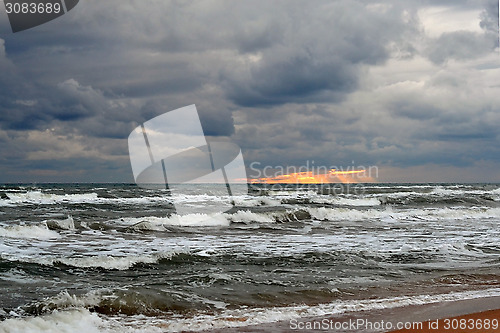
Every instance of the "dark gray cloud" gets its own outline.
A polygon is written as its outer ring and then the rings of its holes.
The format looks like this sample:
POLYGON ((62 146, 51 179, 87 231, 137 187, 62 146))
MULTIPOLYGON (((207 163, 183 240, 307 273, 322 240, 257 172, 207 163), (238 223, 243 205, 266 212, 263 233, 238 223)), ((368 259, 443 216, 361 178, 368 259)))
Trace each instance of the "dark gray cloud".
POLYGON ((0 116, 0 127, 9 130, 44 130, 57 124, 67 126, 69 132, 83 133, 90 136, 105 137, 127 137, 132 127, 134 109, 132 105, 111 101, 100 91, 88 86, 84 86, 71 78, 52 87, 40 87, 35 84, 26 84, 27 89, 12 89, 9 95, 5 97, 4 102, 0 104, 1 109, 0 116))
POLYGON ((493 35, 497 35, 499 30, 499 3, 495 0, 485 0, 484 3, 484 9, 481 14, 481 18, 480 27, 486 31, 492 33, 493 35))
POLYGON ((387 47, 390 41, 400 40, 402 31, 412 28, 404 24, 401 17, 381 14, 370 10, 357 1, 339 1, 327 3, 318 2, 310 3, 302 2, 303 7, 300 15, 286 10, 276 10, 275 23, 279 32, 286 30, 286 33, 270 34, 265 43, 266 47, 247 62, 229 66, 221 73, 222 83, 229 98, 241 106, 275 105, 290 102, 307 102, 313 100, 338 101, 357 88, 361 65, 382 63, 390 56, 387 47))
POLYGON ((457 31, 444 33, 436 39, 430 40, 427 49, 427 53, 430 60, 439 64, 451 59, 458 60, 465 60, 477 58, 494 51, 499 45, 499 8, 497 0, 484 0, 477 3, 481 9, 479 27, 481 27, 482 32, 463 31, 459 29, 457 31))
MULTIPOLYGON (((210 136, 231 136, 234 132, 234 124, 231 110, 222 105, 212 105, 206 101, 194 99, 193 102, 196 106, 205 135, 210 136)), ((176 105, 164 100, 154 100, 146 103, 139 111, 143 121, 151 119, 162 114, 183 106, 185 105, 176 105)))

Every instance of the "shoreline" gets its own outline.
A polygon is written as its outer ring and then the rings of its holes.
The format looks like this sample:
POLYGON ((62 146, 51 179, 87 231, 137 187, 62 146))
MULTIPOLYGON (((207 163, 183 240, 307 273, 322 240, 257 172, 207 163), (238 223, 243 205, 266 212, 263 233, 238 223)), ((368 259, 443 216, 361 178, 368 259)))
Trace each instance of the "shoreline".
POLYGON ((488 297, 453 301, 449 301, 376 310, 352 312, 328 316, 308 318, 301 318, 296 320, 284 321, 239 327, 215 329, 201 331, 214 333, 225 332, 270 332, 277 333, 300 332, 334 332, 338 333, 359 332, 375 333, 386 332, 396 333, 411 332, 433 333, 450 332, 500 332, 500 296, 488 297), (475 326, 480 320, 489 319, 498 319, 499 324, 497 330, 470 330, 444 329, 444 319, 473 319, 475 326), (397 323, 412 324, 418 329, 400 330, 397 323), (434 321, 430 330, 423 330, 429 327, 428 321, 434 321), (434 329, 436 319, 439 320, 438 329, 434 329), (421 327, 415 324, 420 323, 421 327))

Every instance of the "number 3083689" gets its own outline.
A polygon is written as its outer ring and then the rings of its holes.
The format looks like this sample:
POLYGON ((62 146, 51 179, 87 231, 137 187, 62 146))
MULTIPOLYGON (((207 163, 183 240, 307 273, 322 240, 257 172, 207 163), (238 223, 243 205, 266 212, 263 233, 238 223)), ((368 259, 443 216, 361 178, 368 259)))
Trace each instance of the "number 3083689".
POLYGON ((53 3, 47 2, 49 3, 5 3, 7 14, 15 13, 13 14, 45 14, 43 13, 49 14, 56 13, 56 14, 60 13, 62 9, 60 3, 53 3))

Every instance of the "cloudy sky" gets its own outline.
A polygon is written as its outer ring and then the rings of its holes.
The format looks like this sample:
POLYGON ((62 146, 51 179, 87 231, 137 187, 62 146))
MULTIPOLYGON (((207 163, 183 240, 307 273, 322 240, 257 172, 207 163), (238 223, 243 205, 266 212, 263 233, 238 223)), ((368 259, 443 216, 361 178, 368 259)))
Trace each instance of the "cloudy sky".
POLYGON ((71 12, 55 20, 30 30, 12 34, 2 3, 0 9, 0 182, 133 182, 127 146, 127 136, 139 124, 167 111, 196 103, 206 133, 215 136, 229 136, 241 146, 247 166, 256 161, 261 166, 301 166, 312 160, 318 166, 378 166, 380 182, 500 182, 500 56, 498 48, 498 2, 494 0, 389 0, 380 2, 360 0, 226 0, 181 1, 153 0, 82 0, 71 12))

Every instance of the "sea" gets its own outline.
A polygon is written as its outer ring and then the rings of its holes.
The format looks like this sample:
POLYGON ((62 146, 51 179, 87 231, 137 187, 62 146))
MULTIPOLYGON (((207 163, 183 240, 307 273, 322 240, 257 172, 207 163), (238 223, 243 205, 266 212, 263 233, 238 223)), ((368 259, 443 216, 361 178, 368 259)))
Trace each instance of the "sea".
POLYGON ((466 299, 500 296, 500 184, 386 184, 326 184, 320 185, 248 184, 248 194, 233 197, 234 207, 223 213, 208 215, 204 208, 224 199, 227 192, 225 186, 218 184, 190 184, 174 194, 167 189, 145 189, 132 184, 0 184, 0 332, 157 332, 222 331, 228 328, 252 331, 252 325, 279 323, 286 325, 293 320, 466 299), (175 199, 192 210, 179 216, 173 204, 175 199))

